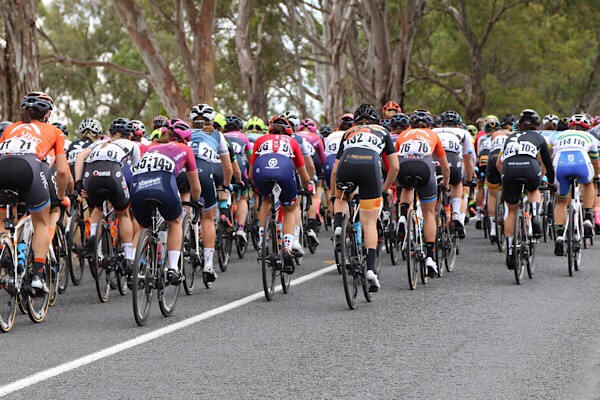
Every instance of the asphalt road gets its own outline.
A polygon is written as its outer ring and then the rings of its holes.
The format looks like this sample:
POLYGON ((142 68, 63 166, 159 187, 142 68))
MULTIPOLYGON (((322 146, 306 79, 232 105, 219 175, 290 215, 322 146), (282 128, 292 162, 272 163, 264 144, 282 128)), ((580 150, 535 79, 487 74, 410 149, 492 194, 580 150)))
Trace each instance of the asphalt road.
MULTIPOLYGON (((260 268, 253 250, 241 261, 234 254, 232 264, 209 291, 199 285, 191 297, 183 293, 173 317, 163 318, 156 303, 145 327, 139 328, 134 321, 130 295, 122 297, 114 290, 108 303, 100 305, 88 270, 80 287, 69 286, 42 324, 36 325, 20 314, 11 333, 0 335, 3 362, 0 368, 0 393, 17 380, 27 378, 18 390, 8 393, 6 398, 93 399, 308 398, 445 399, 600 399, 600 276, 599 272, 600 240, 583 254, 583 267, 572 278, 567 275, 566 258, 553 257, 551 244, 539 245, 536 276, 516 286, 513 273, 504 267, 504 257, 470 224, 456 270, 409 291, 404 264, 392 267, 386 254, 381 276, 382 288, 370 304, 361 299, 356 310, 350 312, 345 301, 341 276, 334 269, 292 287, 291 294, 276 293, 273 302, 267 302, 261 294, 246 298, 262 291, 260 268), (186 327, 184 320, 225 305, 232 309, 221 309, 186 327), (174 331, 144 342, 143 334, 157 335, 156 329, 177 327, 174 331), (77 365, 67 363, 122 343, 128 343, 85 359, 77 365), (55 376, 33 375, 42 372, 55 376)), ((321 232, 321 245, 314 256, 306 256, 294 279, 322 269, 334 262, 328 232, 321 232)))

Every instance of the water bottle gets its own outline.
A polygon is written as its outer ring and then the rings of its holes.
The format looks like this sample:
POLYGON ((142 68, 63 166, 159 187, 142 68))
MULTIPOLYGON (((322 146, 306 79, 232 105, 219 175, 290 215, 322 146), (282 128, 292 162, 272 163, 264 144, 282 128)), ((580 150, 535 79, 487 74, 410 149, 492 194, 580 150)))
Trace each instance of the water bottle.
POLYGON ((164 263, 164 258, 166 258, 162 256, 166 253, 166 248, 167 232, 165 231, 161 231, 158 233, 157 254, 157 260, 160 264, 164 263))
POLYGON ((360 221, 355 221, 354 224, 355 235, 357 246, 360 248, 362 245, 362 227, 360 221))
POLYGON ((23 240, 17 244, 17 251, 18 269, 18 273, 21 274, 24 270, 24 268, 27 256, 28 251, 28 247, 23 240))

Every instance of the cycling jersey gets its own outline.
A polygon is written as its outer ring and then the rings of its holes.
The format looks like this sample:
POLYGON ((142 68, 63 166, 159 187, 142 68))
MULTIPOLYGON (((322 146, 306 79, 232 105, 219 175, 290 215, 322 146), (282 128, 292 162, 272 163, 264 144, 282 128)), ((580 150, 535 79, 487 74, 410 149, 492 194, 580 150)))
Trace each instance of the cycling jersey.
POLYGON ((502 130, 498 130, 492 134, 491 138, 489 152, 489 156, 485 176, 486 181, 489 188, 494 189, 498 188, 501 182, 501 175, 496 166, 497 159, 501 151, 508 136, 509 132, 502 130))
POLYGON ((314 149, 314 153, 311 155, 316 162, 320 161, 321 166, 325 160, 325 154, 323 142, 321 138, 315 133, 308 131, 301 131, 297 133, 300 136, 311 145, 314 149))
POLYGON ((220 156, 230 153, 229 152, 226 141, 222 133, 216 130, 210 133, 205 132, 200 129, 193 129, 189 145, 193 150, 196 157, 200 160, 212 163, 221 163, 220 156))
POLYGON ((21 155, 32 154, 43 160, 52 149, 56 155, 65 154, 64 145, 65 137, 61 130, 54 126, 40 121, 34 121, 30 123, 17 122, 10 125, 6 128, 0 140, 0 155, 21 155))
POLYGON ((341 142, 343 136, 345 131, 333 131, 328 137, 324 139, 324 146, 326 158, 325 157, 324 172, 325 175, 324 180, 325 186, 328 188, 330 184, 330 180, 333 167, 335 162, 336 156, 340 146, 341 142))
POLYGON ((247 157, 251 155, 252 149, 251 143, 246 135, 239 131, 232 131, 224 134, 225 138, 230 142, 232 150, 238 157, 238 162, 241 163, 246 164, 245 161, 247 161, 247 157))
POLYGON ((395 147, 398 152, 398 156, 404 158, 423 158, 432 156, 434 153, 437 158, 444 157, 446 154, 442 142, 436 133, 430 129, 422 128, 413 128, 405 131, 400 134, 395 144, 395 147))
POLYGON ((122 167, 129 161, 134 164, 140 159, 140 150, 136 143, 124 138, 113 140, 103 140, 94 142, 87 147, 92 150, 85 162, 87 165, 99 161, 105 161, 114 162, 118 164, 122 167))
POLYGON ((70 165, 74 165, 77 157, 83 150, 91 145, 93 141, 86 137, 77 139, 71 143, 66 153, 68 162, 70 165))
POLYGON ((455 153, 460 155, 465 154, 470 154, 474 152, 473 146, 469 132, 461 128, 447 127, 435 128, 433 130, 439 137, 446 152, 455 153))

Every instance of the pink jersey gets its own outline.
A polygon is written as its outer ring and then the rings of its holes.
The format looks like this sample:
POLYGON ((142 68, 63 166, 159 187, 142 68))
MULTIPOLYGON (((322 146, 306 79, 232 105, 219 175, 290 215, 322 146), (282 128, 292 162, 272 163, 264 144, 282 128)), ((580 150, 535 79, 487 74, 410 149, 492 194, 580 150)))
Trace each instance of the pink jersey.
POLYGON ((326 158, 325 154, 323 141, 319 135, 315 133, 308 131, 301 131, 297 133, 306 140, 313 146, 315 150, 315 154, 318 156, 322 163, 324 163, 326 158))
POLYGON ((156 143, 148 146, 142 158, 132 168, 133 175, 149 172, 169 172, 176 176, 184 169, 189 172, 197 170, 196 161, 192 148, 182 143, 170 142, 172 143, 156 143))
POLYGON ((232 131, 223 134, 229 141, 235 154, 240 155, 249 155, 252 150, 252 145, 250 141, 247 136, 243 133, 239 131, 232 131))
POLYGON ((254 165, 256 158, 262 155, 271 154, 283 155, 293 161, 296 168, 304 167, 304 161, 300 147, 297 141, 292 139, 290 136, 284 135, 265 134, 256 140, 254 144, 252 156, 250 161, 250 165, 254 165))

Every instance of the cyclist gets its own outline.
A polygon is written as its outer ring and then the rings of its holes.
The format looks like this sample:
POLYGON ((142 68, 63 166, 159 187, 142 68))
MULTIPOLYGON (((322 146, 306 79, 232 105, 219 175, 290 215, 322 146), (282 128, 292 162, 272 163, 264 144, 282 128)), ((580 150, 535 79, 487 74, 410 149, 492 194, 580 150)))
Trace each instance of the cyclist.
POLYGON ((251 117, 246 123, 244 128, 246 134, 252 145, 256 140, 258 138, 264 134, 266 130, 266 127, 263 120, 258 117, 251 117))
POLYGON ((69 134, 67 126, 62 123, 58 122, 54 122, 56 123, 52 123, 52 125, 60 129, 63 133, 65 137, 65 146, 64 144, 65 151, 65 153, 70 146, 72 142, 68 139, 68 136, 69 134))
POLYGON ((442 176, 442 185, 447 189, 450 178, 450 169, 443 145, 437 134, 430 129, 434 117, 427 110, 417 110, 410 115, 411 128, 401 133, 397 140, 395 145, 400 161, 400 171, 397 178, 399 186, 403 189, 400 196, 400 205, 401 215, 399 221, 400 234, 405 234, 408 210, 413 200, 413 190, 417 190, 424 218, 423 228, 424 240, 426 244, 426 264, 429 276, 433 277, 437 272, 437 266, 433 258, 436 232, 435 212, 438 189, 434 170, 433 155, 437 158, 441 168, 442 176), (414 189, 404 184, 403 179, 419 176, 423 181, 414 189))
POLYGON ((205 201, 201 219, 204 249, 204 262, 203 277, 207 282, 211 282, 218 278, 213 266, 213 261, 216 232, 215 219, 217 204, 217 197, 216 184, 221 184, 225 187, 229 187, 232 175, 231 159, 225 138, 222 133, 215 129, 214 124, 216 113, 209 104, 198 104, 191 109, 190 118, 193 122, 192 134, 190 143, 195 155, 199 178, 202 189, 202 195, 205 201), (220 171, 224 175, 216 183, 220 171))
POLYGON ((145 152, 149 143, 151 143, 144 137, 146 134, 146 130, 145 126, 142 121, 138 120, 131 120, 134 126, 134 133, 132 136, 131 140, 137 143, 140 148, 141 154, 142 156, 145 152))
POLYGON ((489 123, 491 130, 491 140, 488 164, 486 170, 485 185, 487 188, 489 193, 487 206, 490 223, 490 234, 492 242, 496 242, 497 238, 496 229, 496 209, 501 181, 501 176, 496 166, 498 157, 510 132, 502 129, 493 122, 489 123))
POLYGON ((537 238, 541 237, 542 231, 540 218, 538 214, 541 197, 539 186, 541 182, 542 174, 538 157, 541 158, 549 182, 553 182, 555 175, 549 150, 546 141, 537 131, 541 121, 539 115, 534 110, 526 109, 521 112, 518 122, 518 131, 509 135, 505 142, 503 149, 499 154, 496 165, 502 176, 502 192, 509 209, 504 225, 507 242, 506 266, 511 270, 515 268, 516 261, 512 251, 515 212, 519 206, 521 185, 516 183, 516 179, 526 179, 525 190, 527 194, 530 207, 532 230, 533 236, 537 238))
MULTIPOLYGON (((26 204, 30 212, 34 229, 32 240, 34 274, 31 284, 32 288, 48 293, 48 288, 43 275, 47 252, 50 244, 49 229, 49 207, 50 201, 47 178, 42 172, 41 162, 50 151, 54 151, 57 174, 56 175, 57 199, 65 204, 69 200, 64 196, 67 188, 69 170, 64 148, 64 136, 61 130, 47 123, 54 106, 53 98, 42 92, 33 92, 27 94, 21 101, 21 120, 6 127, 0 140, 0 177, 0 188, 14 190, 26 204)), ((0 210, 0 216, 5 219, 5 210, 0 210)))
POLYGON ((293 233, 295 220, 292 206, 297 198, 296 170, 300 177, 301 184, 304 189, 308 188, 310 181, 299 145, 291 136, 293 131, 290 123, 285 117, 275 116, 269 122, 269 133, 262 136, 256 140, 250 163, 249 179, 253 182, 263 200, 259 213, 259 240, 262 244, 264 233, 264 224, 270 211, 273 182, 277 183, 281 189, 279 200, 283 207, 283 219, 282 224, 283 244, 282 255, 284 262, 284 272, 294 273, 294 262, 292 258, 292 246, 294 239, 293 233))
MULTIPOLYGON (((131 207, 135 218, 141 226, 148 228, 152 225, 152 209, 142 201, 151 197, 160 201, 158 210, 167 222, 168 228, 167 240, 168 268, 167 277, 170 284, 178 284, 182 281, 179 269, 179 262, 182 239, 182 209, 180 196, 177 186, 176 177, 184 169, 188 179, 192 201, 200 201, 201 190, 196 165, 196 160, 192 148, 185 144, 191 138, 191 129, 187 124, 179 119, 174 118, 167 122, 157 143, 151 145, 139 162, 133 165, 132 170, 133 175, 131 201, 131 207)), ((134 239, 137 245, 139 232, 134 239)))
POLYGON ((564 131, 568 129, 568 126, 570 118, 568 117, 563 117, 561 118, 560 118, 557 124, 556 131, 564 131))
MULTIPOLYGON (((353 182, 360 191, 360 218, 364 238, 363 245, 366 250, 367 271, 366 276, 369 286, 369 291, 378 291, 380 284, 375 270, 376 256, 376 251, 378 240, 377 221, 382 205, 382 193, 388 190, 394 181, 398 173, 398 159, 390 136, 387 130, 377 124, 381 121, 378 111, 371 105, 363 104, 354 111, 354 126, 347 130, 342 137, 331 176, 331 188, 336 187, 336 183, 342 183, 353 182), (388 157, 389 168, 387 176, 382 185, 381 161, 384 154, 388 157)), ((336 189, 336 197, 334 205, 334 230, 335 244, 339 243, 341 234, 341 226, 347 212, 347 199, 342 200, 342 193, 336 189)))
POLYGON ((500 126, 500 122, 497 117, 490 115, 484 121, 484 129, 483 134, 480 134, 476 140, 475 146, 477 157, 477 167, 478 171, 477 182, 476 207, 476 229, 482 229, 482 216, 481 209, 484 198, 484 184, 488 162, 491 143, 491 134, 493 129, 500 126))
POLYGON ((71 175, 75 178, 75 162, 77 157, 84 149, 88 147, 103 133, 103 129, 100 123, 97 119, 91 117, 87 117, 79 123, 78 131, 80 138, 73 141, 67 151, 67 156, 71 171, 71 175))
POLYGON ((395 115, 402 113, 402 110, 399 104, 393 101, 389 101, 383 106, 382 110, 383 120, 389 120, 395 115))
POLYGON ((462 123, 462 118, 456 111, 448 110, 440 115, 440 123, 442 127, 433 129, 441 141, 445 151, 447 160, 450 168, 450 176, 449 180, 453 227, 457 232, 460 238, 465 238, 464 219, 464 211, 466 211, 466 203, 463 211, 463 177, 466 176, 468 181, 471 181, 473 174, 473 157, 474 149, 468 132, 460 127, 462 123))
POLYGON ((559 117, 553 114, 547 114, 543 119, 542 123, 543 129, 548 131, 552 131, 556 130, 559 121, 559 117))
POLYGON ((123 118, 117 118, 111 122, 109 127, 110 139, 96 141, 82 151, 76 159, 75 168, 75 189, 79 194, 85 188, 88 203, 93 209, 90 216, 90 237, 88 241, 88 254, 92 254, 98 222, 104 217, 103 201, 108 200, 114 208, 119 222, 120 237, 123 243, 124 257, 124 270, 130 275, 134 255, 132 250, 133 234, 133 225, 129 213, 130 194, 122 169, 128 161, 136 164, 140 157, 140 151, 138 146, 129 139, 133 134, 134 127, 130 120, 123 118), (97 193, 101 190, 108 190, 109 194, 106 199, 97 193))
POLYGON ((343 136, 346 130, 352 127, 354 118, 353 114, 347 114, 343 115, 338 121, 338 125, 337 130, 326 136, 324 142, 324 146, 326 158, 324 168, 324 184, 326 192, 327 207, 333 213, 333 203, 331 199, 335 189, 330 186, 333 167, 335 163, 337 153, 343 136))
POLYGON ((158 115, 153 118, 152 123, 152 132, 150 135, 149 140, 152 142, 157 142, 162 132, 162 127, 166 125, 168 122, 168 118, 162 115, 158 115))
POLYGON ((241 181, 236 182, 240 186, 241 194, 236 207, 237 228, 236 235, 246 242, 247 240, 245 229, 245 225, 248 212, 248 206, 247 197, 248 191, 247 182, 247 162, 252 153, 252 147, 248 137, 241 132, 243 128, 244 124, 241 118, 234 115, 226 117, 226 124, 224 128, 224 134, 227 140, 231 143, 231 147, 235 154, 242 174, 241 181))
POLYGON ((516 117, 512 114, 505 114, 502 118, 500 125, 502 130, 512 132, 513 128, 513 126, 517 121, 516 117))

